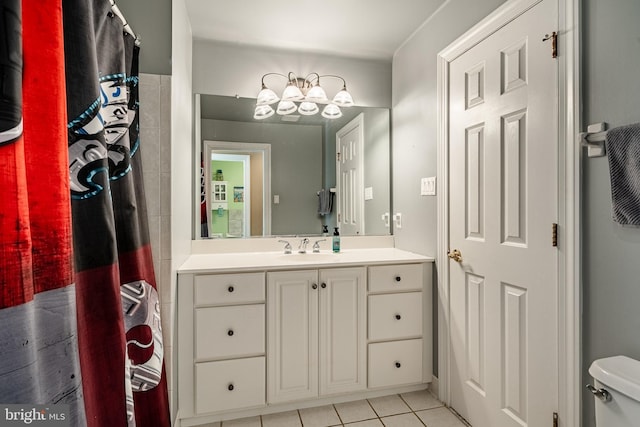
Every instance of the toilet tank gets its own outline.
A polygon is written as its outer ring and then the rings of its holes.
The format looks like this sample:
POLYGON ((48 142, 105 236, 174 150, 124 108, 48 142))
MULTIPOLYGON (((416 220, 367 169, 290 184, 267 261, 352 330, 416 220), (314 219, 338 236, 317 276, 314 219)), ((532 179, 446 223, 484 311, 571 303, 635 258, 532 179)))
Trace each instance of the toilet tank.
POLYGON ((615 356, 596 360, 592 364, 589 369, 589 373, 594 379, 594 388, 589 387, 594 394, 595 404, 596 426, 601 427, 636 427, 640 425, 640 362, 625 356, 615 356))

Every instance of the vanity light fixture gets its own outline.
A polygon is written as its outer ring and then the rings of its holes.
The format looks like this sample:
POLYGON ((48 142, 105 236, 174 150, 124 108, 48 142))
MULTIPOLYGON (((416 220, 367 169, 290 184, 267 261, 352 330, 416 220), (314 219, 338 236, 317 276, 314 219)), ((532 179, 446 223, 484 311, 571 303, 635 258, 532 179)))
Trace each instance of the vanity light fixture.
POLYGON ((354 105, 353 98, 347 90, 344 78, 336 75, 320 75, 316 73, 311 73, 303 79, 298 77, 290 71, 287 75, 276 73, 268 73, 262 76, 261 84, 262 88, 257 97, 254 119, 261 120, 270 117, 276 112, 281 115, 287 115, 297 111, 303 115, 313 115, 321 111, 317 104, 326 104, 322 111, 322 116, 331 119, 342 117, 341 107, 349 107, 354 105), (330 101, 320 83, 320 78, 336 78, 342 80, 343 87, 330 101), (281 97, 266 86, 264 81, 266 76, 276 75, 285 78, 287 82, 281 97), (271 105, 279 102, 275 112, 271 105))

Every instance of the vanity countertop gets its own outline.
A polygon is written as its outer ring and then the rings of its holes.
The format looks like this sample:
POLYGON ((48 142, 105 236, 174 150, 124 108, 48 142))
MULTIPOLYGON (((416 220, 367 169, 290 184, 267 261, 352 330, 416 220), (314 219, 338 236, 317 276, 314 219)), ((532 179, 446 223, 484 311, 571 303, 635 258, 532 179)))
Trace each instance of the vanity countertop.
POLYGON ((424 262, 434 262, 433 258, 394 248, 375 248, 371 249, 349 249, 336 253, 324 250, 319 253, 308 252, 304 254, 295 253, 287 254, 280 252, 249 252, 205 254, 191 254, 178 270, 178 273, 218 273, 242 270, 281 270, 305 268, 340 267, 345 267, 357 265, 377 265, 424 262))

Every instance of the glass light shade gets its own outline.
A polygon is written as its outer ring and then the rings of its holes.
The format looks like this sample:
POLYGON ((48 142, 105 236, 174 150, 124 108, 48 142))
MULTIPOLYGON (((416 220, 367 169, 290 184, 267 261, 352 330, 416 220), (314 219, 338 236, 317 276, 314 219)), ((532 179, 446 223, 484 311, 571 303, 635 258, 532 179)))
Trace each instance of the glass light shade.
POLYGON ((263 85, 262 89, 258 95, 256 105, 260 106, 272 104, 280 100, 274 91, 270 89, 263 85))
POLYGON ((306 101, 301 103, 298 109, 298 112, 303 115, 311 115, 315 114, 319 112, 319 108, 316 103, 306 101))
POLYGON ((272 116, 275 112, 271 106, 267 105, 257 105, 254 114, 254 119, 259 120, 265 119, 272 116))
POLYGON ((324 107, 324 108, 322 112, 322 116, 329 119, 334 119, 338 118, 342 116, 342 113, 340 109, 337 105, 333 104, 329 104, 324 107))
POLYGON ((310 102, 327 103, 328 99, 326 94, 323 88, 319 84, 310 88, 306 95, 305 100, 310 102))
POLYGON ((291 81, 286 87, 282 95, 282 101, 299 101, 304 99, 304 96, 301 90, 294 84, 291 81))
POLYGON ((344 88, 338 92, 335 96, 333 100, 333 103, 340 106, 345 107, 349 107, 354 105, 354 102, 352 96, 347 92, 346 87, 342 87, 344 88))
POLYGON ((278 104, 277 110, 277 114, 282 115, 287 115, 292 113, 296 111, 297 107, 295 103, 291 101, 283 100, 278 104))

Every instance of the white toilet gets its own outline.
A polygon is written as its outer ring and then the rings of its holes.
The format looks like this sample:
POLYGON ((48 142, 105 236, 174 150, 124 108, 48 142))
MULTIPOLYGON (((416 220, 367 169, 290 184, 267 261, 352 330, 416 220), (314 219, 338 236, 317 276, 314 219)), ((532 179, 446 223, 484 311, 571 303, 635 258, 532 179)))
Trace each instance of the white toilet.
POLYGON ((592 364, 589 369, 589 373, 595 379, 594 384, 586 387, 594 394, 595 402, 596 426, 601 427, 640 427, 640 361, 623 356, 615 356, 596 360, 592 364))

